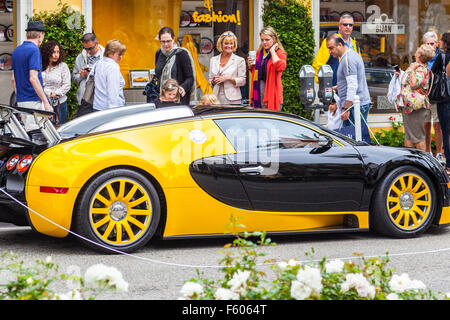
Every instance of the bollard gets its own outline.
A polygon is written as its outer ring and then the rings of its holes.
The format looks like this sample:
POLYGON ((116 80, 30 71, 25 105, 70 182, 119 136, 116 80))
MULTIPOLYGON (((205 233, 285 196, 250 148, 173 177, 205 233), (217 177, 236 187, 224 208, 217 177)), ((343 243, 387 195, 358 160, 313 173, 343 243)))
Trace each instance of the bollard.
POLYGON ((360 104, 360 99, 358 95, 355 95, 354 97, 353 104, 354 112, 355 138, 356 141, 362 141, 361 121, 360 104))

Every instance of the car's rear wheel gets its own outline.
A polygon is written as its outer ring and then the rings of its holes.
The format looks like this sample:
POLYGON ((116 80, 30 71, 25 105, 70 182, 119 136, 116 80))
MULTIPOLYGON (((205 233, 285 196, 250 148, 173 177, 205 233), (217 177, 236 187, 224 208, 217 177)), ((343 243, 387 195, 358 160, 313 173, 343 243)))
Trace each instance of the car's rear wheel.
POLYGON ((371 208, 371 225, 376 232, 391 236, 403 238, 408 237, 415 236, 426 231, 431 223, 438 206, 438 200, 435 187, 429 177, 422 171, 414 167, 407 166, 397 168, 389 173, 387 175, 380 184, 375 192, 371 208))
POLYGON ((75 231, 89 240, 81 240, 94 248, 104 252, 114 252, 110 248, 124 252, 131 252, 140 248, 148 242, 157 230, 161 214, 160 203, 156 189, 143 175, 128 169, 115 169, 103 173, 91 180, 82 192, 76 212, 74 221, 75 231))

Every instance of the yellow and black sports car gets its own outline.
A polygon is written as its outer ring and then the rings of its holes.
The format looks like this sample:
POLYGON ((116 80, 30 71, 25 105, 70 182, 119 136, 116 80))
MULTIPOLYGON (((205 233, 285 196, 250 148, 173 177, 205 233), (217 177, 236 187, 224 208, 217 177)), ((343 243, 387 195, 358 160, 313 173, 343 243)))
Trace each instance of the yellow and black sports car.
MULTIPOLYGON (((223 235, 230 222, 230 216, 241 217, 240 223, 249 231, 265 231, 272 233, 365 231, 372 230, 394 237, 410 237, 423 233, 432 225, 450 224, 449 197, 449 179, 442 167, 434 158, 418 150, 370 145, 352 140, 294 115, 239 107, 170 107, 155 110, 152 105, 137 105, 97 112, 73 120, 56 130, 44 120, 40 131, 24 133, 14 116, 14 112, 31 112, 25 109, 0 108, 3 130, 0 140, 1 168, 0 217, 2 221, 29 225, 40 233, 56 237, 66 237, 71 230, 84 237, 86 244, 106 252, 111 248, 125 252, 131 252, 145 245, 152 237, 159 236, 164 238, 223 235), (31 209, 23 210, 12 198, 20 200, 31 209)), ((40 113, 45 120, 45 111, 40 113)))

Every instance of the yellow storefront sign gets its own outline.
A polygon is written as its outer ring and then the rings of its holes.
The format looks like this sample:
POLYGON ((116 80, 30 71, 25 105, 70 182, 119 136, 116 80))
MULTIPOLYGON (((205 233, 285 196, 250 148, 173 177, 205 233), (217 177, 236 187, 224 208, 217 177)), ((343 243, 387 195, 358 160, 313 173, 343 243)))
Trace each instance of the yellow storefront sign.
POLYGON ((212 10, 212 5, 210 0, 204 0, 204 7, 207 8, 210 13, 202 14, 197 11, 195 11, 192 15, 194 22, 198 23, 202 22, 207 23, 211 22, 220 23, 236 23, 237 25, 241 25, 240 11, 236 9, 236 13, 232 14, 224 14, 220 11, 216 12, 212 10))

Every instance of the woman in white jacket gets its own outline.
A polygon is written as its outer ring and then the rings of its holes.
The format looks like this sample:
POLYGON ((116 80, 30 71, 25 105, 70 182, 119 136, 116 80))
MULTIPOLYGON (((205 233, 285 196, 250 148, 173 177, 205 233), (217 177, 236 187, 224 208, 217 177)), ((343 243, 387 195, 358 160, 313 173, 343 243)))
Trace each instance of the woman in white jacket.
POLYGON ((242 102, 240 87, 246 84, 246 66, 245 59, 234 54, 237 48, 237 37, 232 32, 227 31, 220 36, 217 42, 217 48, 220 53, 219 55, 213 57, 210 62, 209 75, 209 81, 213 88, 213 91, 221 104, 241 104, 242 102))

